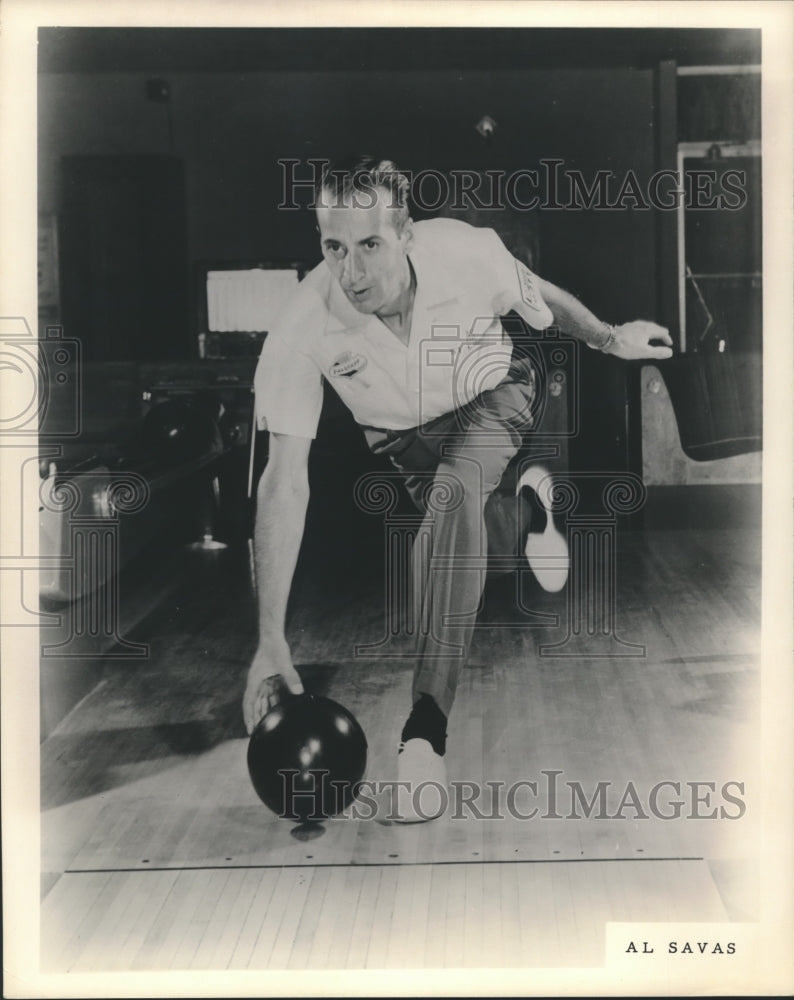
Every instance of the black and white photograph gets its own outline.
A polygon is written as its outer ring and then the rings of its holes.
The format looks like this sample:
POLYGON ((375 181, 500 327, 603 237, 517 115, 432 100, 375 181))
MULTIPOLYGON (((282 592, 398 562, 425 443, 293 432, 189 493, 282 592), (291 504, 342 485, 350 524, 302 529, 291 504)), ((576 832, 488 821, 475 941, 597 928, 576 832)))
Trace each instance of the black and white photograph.
POLYGON ((3 233, 0 299, 2 518, 4 996, 50 996, 788 994, 791 990, 791 464, 792 8, 786 4, 481 4, 263 5, 31 4, 13 0, 3 27, 3 233))

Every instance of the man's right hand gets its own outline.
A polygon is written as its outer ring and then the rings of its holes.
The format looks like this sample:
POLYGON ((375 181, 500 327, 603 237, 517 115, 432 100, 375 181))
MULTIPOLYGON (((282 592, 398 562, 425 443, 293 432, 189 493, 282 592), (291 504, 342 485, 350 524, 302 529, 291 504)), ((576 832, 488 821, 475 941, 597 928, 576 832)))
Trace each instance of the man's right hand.
POLYGON ((299 675, 293 665, 289 647, 284 637, 267 637, 261 639, 249 669, 243 703, 243 715, 247 733, 251 733, 259 721, 268 711, 269 678, 279 675, 293 695, 303 693, 303 686, 299 675))
POLYGON ((650 321, 636 320, 615 327, 615 343, 605 352, 625 360, 656 359, 669 359, 673 353, 672 347, 673 342, 668 329, 650 321))

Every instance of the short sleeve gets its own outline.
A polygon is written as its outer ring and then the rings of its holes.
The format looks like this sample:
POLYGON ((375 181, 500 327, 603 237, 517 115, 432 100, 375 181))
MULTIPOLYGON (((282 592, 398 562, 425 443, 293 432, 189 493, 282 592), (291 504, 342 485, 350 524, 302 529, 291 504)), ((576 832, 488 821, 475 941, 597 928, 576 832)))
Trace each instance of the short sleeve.
POLYGON ((494 230, 484 228, 478 230, 481 243, 480 253, 492 283, 492 297, 494 310, 499 316, 514 309, 534 328, 544 329, 554 323, 554 318, 540 291, 538 278, 528 267, 512 255, 494 230))
POLYGON ((311 327, 321 321, 299 292, 296 302, 286 309, 266 338, 257 365, 254 382, 257 429, 312 439, 316 436, 323 400, 322 371, 309 352, 311 327))

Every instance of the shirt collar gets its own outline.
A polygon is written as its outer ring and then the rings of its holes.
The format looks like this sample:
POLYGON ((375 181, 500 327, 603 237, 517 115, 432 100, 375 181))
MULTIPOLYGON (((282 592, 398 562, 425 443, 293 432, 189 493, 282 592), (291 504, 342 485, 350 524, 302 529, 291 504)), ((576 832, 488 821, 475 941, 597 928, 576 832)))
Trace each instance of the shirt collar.
MULTIPOLYGON (((433 314, 458 301, 461 290, 460 283, 455 274, 442 259, 426 250, 418 239, 409 255, 417 280, 416 295, 413 306, 412 333, 415 321, 421 317, 421 322, 426 323, 428 314, 433 314)), ((327 333, 342 332, 369 326, 374 320, 379 329, 384 324, 375 316, 361 313, 349 302, 337 280, 327 268, 330 286, 329 293, 329 316, 326 328, 327 333)))

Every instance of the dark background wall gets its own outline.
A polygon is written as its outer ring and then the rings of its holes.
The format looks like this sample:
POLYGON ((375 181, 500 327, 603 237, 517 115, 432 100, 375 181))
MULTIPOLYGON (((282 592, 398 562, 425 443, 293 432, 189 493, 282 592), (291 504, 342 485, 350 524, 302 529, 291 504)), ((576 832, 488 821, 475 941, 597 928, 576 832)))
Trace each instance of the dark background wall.
MULTIPOLYGON (((42 213, 60 212, 59 164, 66 155, 172 155, 184 163, 186 236, 183 260, 173 260, 174 272, 186 276, 190 332, 178 350, 195 357, 199 290, 194 281, 196 261, 319 260, 311 213, 279 210, 283 173, 278 160, 337 156, 364 149, 392 156, 407 170, 536 168, 540 159, 560 159, 564 170, 580 170, 587 180, 605 168, 621 178, 631 170, 643 185, 660 162, 660 133, 675 115, 660 88, 659 63, 740 63, 759 59, 757 33, 742 31, 444 30, 202 30, 46 29, 40 36, 39 119, 39 202, 42 213), (473 126, 486 113, 499 123, 491 141, 484 141, 473 126), (170 92, 165 103, 147 97, 147 80, 164 80, 170 92)), ((639 317, 675 324, 660 262, 660 212, 626 208, 613 211, 548 209, 536 214, 540 273, 580 297, 598 315, 615 323, 639 317)), ((579 466, 621 469, 632 464, 625 368, 592 352, 583 350, 579 400, 586 419, 572 451, 579 466)))
MULTIPOLYGON (((383 150, 407 169, 514 169, 537 165, 540 158, 556 158, 590 178, 600 169, 632 170, 645 179, 654 166, 653 71, 624 69, 536 70, 506 72, 390 71, 362 77, 360 73, 227 73, 168 75, 172 98, 168 106, 146 100, 146 75, 133 73, 55 74, 41 78, 41 131, 40 204, 43 211, 58 211, 58 165, 62 155, 176 154, 184 159, 187 231, 187 261, 181 264, 191 279, 199 260, 320 260, 311 213, 278 210, 284 175, 278 159, 335 156, 357 149, 383 150), (498 121, 498 131, 488 146, 473 127, 486 112, 498 121)), ((598 315, 616 321, 637 317, 657 317, 654 213, 547 210, 530 223, 538 226, 539 272, 584 300, 598 315)), ((598 432, 599 409, 590 420, 598 441, 597 463, 620 467, 626 462, 623 416, 619 404, 614 428, 598 432)), ((585 357, 607 399, 622 400, 622 372, 585 357)), ((198 291, 192 284, 187 307, 193 320, 198 291)), ((592 445, 583 446, 583 461, 593 455, 592 445)), ((590 406, 588 388, 583 388, 582 404, 590 406)))
MULTIPOLYGON (((168 105, 146 99, 147 73, 61 73, 40 77, 40 210, 58 211, 58 163, 63 155, 175 154, 185 159, 189 260, 274 258, 320 260, 310 213, 278 210, 283 174, 278 159, 339 156, 360 149, 386 151, 407 169, 516 169, 537 166, 541 157, 563 159, 562 169, 580 169, 588 179, 599 169, 613 169, 619 176, 631 168, 644 180, 654 167, 654 89, 651 69, 530 70, 506 72, 390 71, 363 75, 359 72, 290 72, 166 74, 172 96, 168 105), (489 144, 473 128, 484 113, 496 118, 499 128, 489 144)), ((543 275, 582 296, 593 308, 616 318, 655 312, 654 219, 652 212, 545 211, 539 216, 543 275)), ((308 178, 308 166, 295 170, 308 178)))

